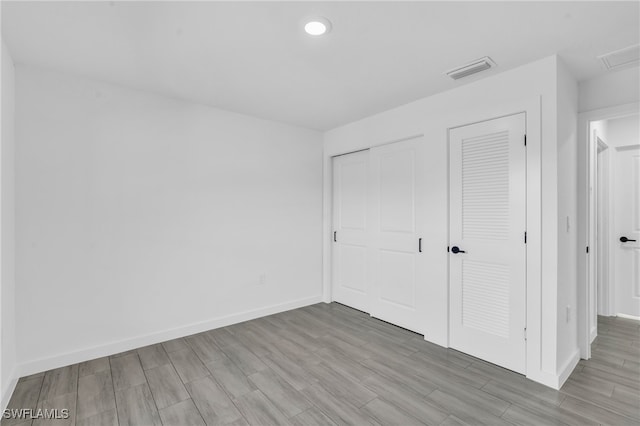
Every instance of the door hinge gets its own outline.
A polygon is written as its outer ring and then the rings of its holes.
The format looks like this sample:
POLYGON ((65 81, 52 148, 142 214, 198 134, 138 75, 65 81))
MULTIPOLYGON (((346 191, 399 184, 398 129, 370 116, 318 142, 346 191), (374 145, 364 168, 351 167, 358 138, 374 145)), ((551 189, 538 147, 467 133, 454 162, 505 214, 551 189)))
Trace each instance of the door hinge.
POLYGON ((333 234, 333 241, 336 242, 337 242, 337 231, 334 231, 333 234))
POLYGON ((524 331, 524 339, 526 342, 527 338, 527 329, 525 326, 524 331))
POLYGON ((589 251, 589 246, 587 246, 586 248, 586 252, 588 255, 589 251))
POLYGON ((526 245, 527 241, 527 233, 525 230, 524 235, 524 242, 526 245))
POLYGON ((450 246, 447 246, 447 252, 450 252, 450 246))
POLYGON ((527 144, 527 136, 525 133, 524 138, 524 146, 528 145, 527 144))

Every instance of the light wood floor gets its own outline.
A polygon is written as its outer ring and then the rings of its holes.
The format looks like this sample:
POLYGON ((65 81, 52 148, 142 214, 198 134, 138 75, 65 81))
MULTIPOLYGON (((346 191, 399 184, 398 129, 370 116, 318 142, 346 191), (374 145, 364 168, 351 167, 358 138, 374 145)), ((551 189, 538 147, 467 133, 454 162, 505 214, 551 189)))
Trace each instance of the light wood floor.
MULTIPOLYGON (((358 311, 334 303, 315 305, 99 359, 54 370, 20 379, 9 405, 13 408, 69 408, 72 416, 67 422, 34 421, 32 425, 51 424, 104 425, 247 425, 309 425, 357 424, 406 425, 510 424, 631 425, 640 423, 640 362, 639 323, 631 320, 599 318, 599 336, 593 346, 593 359, 581 362, 561 391, 554 391, 516 374, 466 355, 425 342, 421 336, 372 318, 358 311)), ((5 419, 1 425, 30 424, 5 419)))

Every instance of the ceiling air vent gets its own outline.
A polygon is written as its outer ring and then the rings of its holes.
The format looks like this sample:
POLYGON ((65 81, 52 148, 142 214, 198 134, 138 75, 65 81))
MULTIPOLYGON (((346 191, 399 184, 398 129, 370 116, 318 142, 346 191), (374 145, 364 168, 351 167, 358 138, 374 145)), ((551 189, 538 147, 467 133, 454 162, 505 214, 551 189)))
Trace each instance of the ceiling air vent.
POLYGON ((497 65, 488 57, 483 57, 483 58, 476 60, 462 66, 455 68, 445 73, 450 77, 455 80, 457 80, 482 71, 492 68, 497 65))
POLYGON ((604 64, 607 69, 611 70, 640 64, 640 45, 634 45, 599 56, 598 57, 604 64))

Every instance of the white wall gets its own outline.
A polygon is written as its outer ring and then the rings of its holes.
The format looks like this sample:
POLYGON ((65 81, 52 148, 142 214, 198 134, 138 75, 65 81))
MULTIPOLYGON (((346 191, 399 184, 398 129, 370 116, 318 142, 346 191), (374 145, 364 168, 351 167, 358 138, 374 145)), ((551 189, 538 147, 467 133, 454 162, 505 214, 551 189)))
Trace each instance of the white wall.
MULTIPOLYGON (((355 122, 325 133, 325 176, 330 176, 330 156, 395 141, 423 133, 429 141, 429 155, 425 158, 430 190, 428 194, 429 216, 425 218, 424 259, 430 272, 428 309, 425 313, 425 339, 446 346, 448 343, 448 261, 446 249, 448 243, 447 128, 515 112, 526 111, 528 140, 528 237, 528 301, 534 309, 528 309, 527 377, 557 387, 559 379, 557 349, 558 248, 559 208, 558 168, 565 166, 557 162, 564 161, 564 151, 558 149, 557 138, 567 133, 564 126, 558 131, 557 58, 554 56, 435 95, 355 122)), ((325 218, 330 218, 330 178, 325 178, 325 218)), ((330 252, 330 220, 325 220, 324 250, 326 260, 330 252)), ((330 288, 329 276, 330 264, 324 262, 325 289, 330 288)), ((325 291, 325 301, 331 295, 325 291)))
POLYGON ((640 144, 640 116, 636 114, 630 116, 608 120, 606 120, 607 137, 606 142, 612 147, 619 147, 640 144))
POLYGON ((19 143, 16 150, 18 356, 25 374, 227 324, 242 319, 321 301, 322 143, 321 133, 102 83, 25 66, 17 66, 16 130, 19 143), (261 284, 261 274, 266 274, 266 282, 261 284))
POLYGON ((15 132, 14 123, 15 101, 15 80, 14 63, 3 40, 1 46, 1 123, 0 168, 0 300, 0 408, 4 409, 13 390, 17 373, 16 369, 15 292, 15 233, 14 162, 15 132))
POLYGON ((606 143, 608 144, 608 138, 607 134, 608 120, 600 120, 592 122, 591 123, 590 128, 590 132, 591 132, 595 131, 600 138, 606 143))
POLYGON ((557 351, 557 368, 559 374, 567 374, 571 372, 579 360, 579 352, 577 338, 577 232, 577 132, 578 84, 560 59, 558 65, 557 83, 558 163, 558 266, 557 335, 558 342, 557 351))
POLYGON ((610 72, 592 79, 579 82, 579 102, 578 111, 582 112, 611 107, 640 101, 640 70, 637 66, 629 68, 610 72))

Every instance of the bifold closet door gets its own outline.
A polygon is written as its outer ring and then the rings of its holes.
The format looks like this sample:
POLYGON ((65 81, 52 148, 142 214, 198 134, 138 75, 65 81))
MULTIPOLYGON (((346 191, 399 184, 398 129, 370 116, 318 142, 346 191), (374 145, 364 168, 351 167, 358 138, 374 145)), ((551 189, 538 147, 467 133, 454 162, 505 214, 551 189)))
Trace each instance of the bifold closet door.
POLYGON ((399 326, 418 332, 423 332, 424 326, 423 322, 425 306, 427 280, 421 256, 421 246, 429 243, 422 240, 421 232, 425 214, 424 194, 427 185, 424 166, 425 146, 424 136, 413 139, 372 148, 370 154, 370 164, 371 206, 370 221, 372 234, 370 267, 371 295, 371 315, 399 326))
POLYGON ((368 222, 369 208, 368 204, 369 176, 369 150, 333 157, 333 226, 332 275, 332 293, 333 300, 369 313, 369 299, 370 285, 368 281, 368 273, 370 234, 368 222))
POLYGON ((450 347, 521 373, 525 372, 526 358, 525 335, 526 295, 526 178, 525 114, 518 114, 450 130, 450 347))

